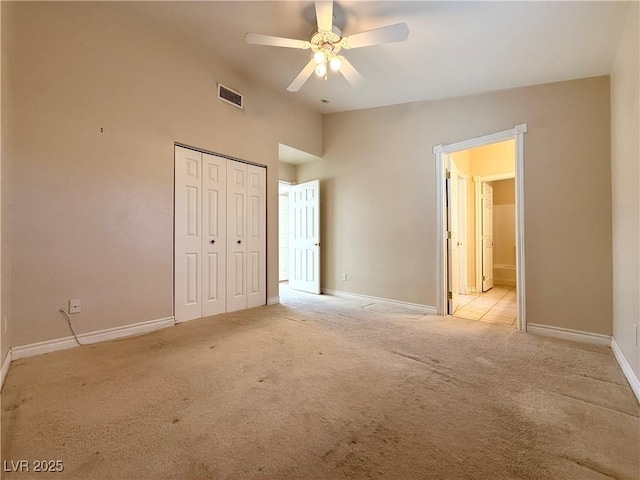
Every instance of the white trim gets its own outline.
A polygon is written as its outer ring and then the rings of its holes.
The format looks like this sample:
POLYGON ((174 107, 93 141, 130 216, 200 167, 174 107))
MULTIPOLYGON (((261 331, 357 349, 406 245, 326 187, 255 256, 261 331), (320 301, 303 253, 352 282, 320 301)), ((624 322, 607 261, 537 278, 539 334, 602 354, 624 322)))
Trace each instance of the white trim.
POLYGON ((567 340, 569 340, 603 346, 611 346, 611 336, 607 335, 588 332, 547 325, 529 323, 527 326, 527 332, 543 336, 547 336, 567 340))
POLYGON ((437 313, 446 316, 447 296, 446 259, 446 244, 447 240, 445 228, 446 208, 445 170, 444 165, 445 155, 459 151, 509 140, 515 140, 515 178, 516 212, 516 277, 518 316, 518 330, 527 331, 526 314, 525 254, 524 189, 524 135, 527 131, 527 123, 517 125, 511 129, 447 145, 437 145, 433 147, 433 152, 436 158, 436 208, 437 248, 437 267, 438 271, 437 284, 437 313))
POLYGON ((280 301, 279 296, 275 296, 267 299, 267 305, 275 305, 280 303, 280 301))
POLYGON ((633 370, 613 336, 611 339, 611 348, 614 355, 634 394, 640 403, 640 380, 633 370))
POLYGON ((413 303, 366 295, 323 288, 321 293, 338 297, 343 297, 349 299, 364 299, 386 304, 411 308, 427 315, 433 315, 437 314, 437 308, 433 306, 413 303))
POLYGON ((9 349, 2 363, 1 371, 0 376, 0 390, 1 390, 8 372, 12 358, 12 351, 13 350, 9 349))
MULTIPOLYGON (((78 334, 78 338, 82 344, 93 344, 150 332, 159 329, 175 325, 174 317, 167 317, 160 319, 154 320, 82 334, 78 334)), ((75 347, 79 345, 73 336, 66 337, 27 345, 12 347, 11 351, 13 360, 75 347)))

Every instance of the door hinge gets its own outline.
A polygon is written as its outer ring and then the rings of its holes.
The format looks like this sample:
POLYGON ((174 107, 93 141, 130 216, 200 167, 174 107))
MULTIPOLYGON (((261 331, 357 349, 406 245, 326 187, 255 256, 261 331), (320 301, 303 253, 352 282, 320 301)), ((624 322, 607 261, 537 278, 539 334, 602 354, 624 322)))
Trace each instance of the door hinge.
POLYGON ((445 176, 446 174, 446 179, 450 179, 451 177, 451 172, 447 170, 445 176))
POLYGON ((486 276, 483 275, 482 278, 484 282, 486 280, 486 276))
POLYGON ((452 238, 452 234, 451 231, 447 231, 447 238, 450 239, 452 238))
POLYGON ((451 291, 449 291, 448 294, 448 300, 452 300, 453 296, 451 291))

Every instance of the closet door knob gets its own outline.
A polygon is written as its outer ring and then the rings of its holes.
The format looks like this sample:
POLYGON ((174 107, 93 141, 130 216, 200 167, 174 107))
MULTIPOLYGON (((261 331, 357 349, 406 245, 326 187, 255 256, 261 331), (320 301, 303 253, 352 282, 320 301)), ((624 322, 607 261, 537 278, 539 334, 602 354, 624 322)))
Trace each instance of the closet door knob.
POLYGON ((211 244, 215 244, 215 240, 211 240, 210 242, 211 244))
POLYGON ((240 244, 243 242, 240 240, 238 240, 237 243, 240 244))

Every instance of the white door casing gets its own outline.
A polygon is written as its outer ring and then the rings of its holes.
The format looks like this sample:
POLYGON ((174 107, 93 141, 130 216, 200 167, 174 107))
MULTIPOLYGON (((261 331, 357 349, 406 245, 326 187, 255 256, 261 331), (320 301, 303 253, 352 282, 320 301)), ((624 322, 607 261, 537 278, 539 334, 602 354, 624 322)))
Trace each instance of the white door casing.
POLYGON ((202 186, 201 175, 202 153, 180 147, 175 148, 175 222, 174 231, 175 253, 175 279, 174 296, 175 320, 179 322, 201 317, 202 308, 201 295, 201 268, 202 246, 201 223, 201 196, 202 186))
POLYGON ((451 153, 513 139, 515 143, 515 158, 516 234, 516 289, 518 314, 517 319, 518 330, 527 331, 526 306, 526 288, 525 233, 524 150, 524 139, 527 132, 527 124, 523 123, 506 130, 445 145, 434 145, 433 150, 436 162, 436 227, 438 240, 437 245, 437 310, 439 315, 446 315, 448 302, 447 297, 447 249, 446 226, 447 217, 446 204, 446 156, 451 153))
POLYGON ((202 164, 202 293, 202 311, 201 316, 209 316, 226 312, 226 180, 226 171, 227 163, 226 159, 209 154, 204 153, 202 164))
POLYGON ((289 280, 290 288, 316 294, 320 294, 320 190, 319 179, 300 184, 291 186, 289 197, 289 203, 290 219, 289 223, 290 235, 289 249, 290 253, 289 272, 289 280))
POLYGON ((493 250, 494 246, 493 223, 493 189, 488 183, 482 183, 482 248, 483 255, 482 262, 482 291, 485 292, 493 287, 493 250))
POLYGON ((289 192, 285 194, 280 194, 279 197, 279 281, 285 281, 289 279, 289 192))
POLYGON ((459 225, 458 210, 459 206, 458 181, 458 170, 452 157, 448 154, 447 159, 449 173, 447 176, 447 188, 448 196, 447 200, 448 214, 448 273, 448 289, 449 293, 448 310, 448 314, 454 314, 458 307, 459 303, 459 237, 458 233, 459 225))
POLYGON ((246 308, 266 305, 266 172, 264 168, 252 165, 247 165, 247 206, 246 213, 247 217, 246 232, 246 308))

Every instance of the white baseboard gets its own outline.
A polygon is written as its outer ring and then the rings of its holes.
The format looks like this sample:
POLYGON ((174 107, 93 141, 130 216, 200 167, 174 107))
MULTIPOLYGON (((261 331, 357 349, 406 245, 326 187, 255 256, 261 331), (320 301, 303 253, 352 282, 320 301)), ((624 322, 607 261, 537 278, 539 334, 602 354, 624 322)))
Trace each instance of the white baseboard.
POLYGON ((569 329, 555 326, 527 323, 527 332, 533 333, 539 335, 548 336, 562 339, 604 346, 611 346, 611 336, 606 335, 569 329))
MULTIPOLYGON (((175 324, 174 317, 167 317, 160 319, 154 320, 82 334, 78 334, 78 338, 82 344, 93 344, 121 338, 150 332, 158 329, 167 327, 175 324)), ((45 341, 27 345, 12 347, 11 352, 13 360, 75 347, 79 345, 73 336, 63 338, 45 341)))
POLYGON ((437 308, 432 306, 412 303, 372 296, 322 288, 322 293, 334 296, 355 299, 364 299, 392 305, 412 308, 426 315, 437 315, 437 308))
POLYGON ((636 375, 628 361, 614 338, 611 338, 611 347, 612 351, 630 386, 639 403, 640 401, 640 379, 636 375))
POLYGON ((1 390, 4 383, 5 378, 8 372, 10 364, 12 360, 12 353, 11 349, 9 349, 2 363, 1 371, 0 376, 0 390, 1 390))
POLYGON ((279 296, 275 296, 277 297, 272 297, 267 299, 267 305, 273 305, 278 304, 280 303, 279 296))

